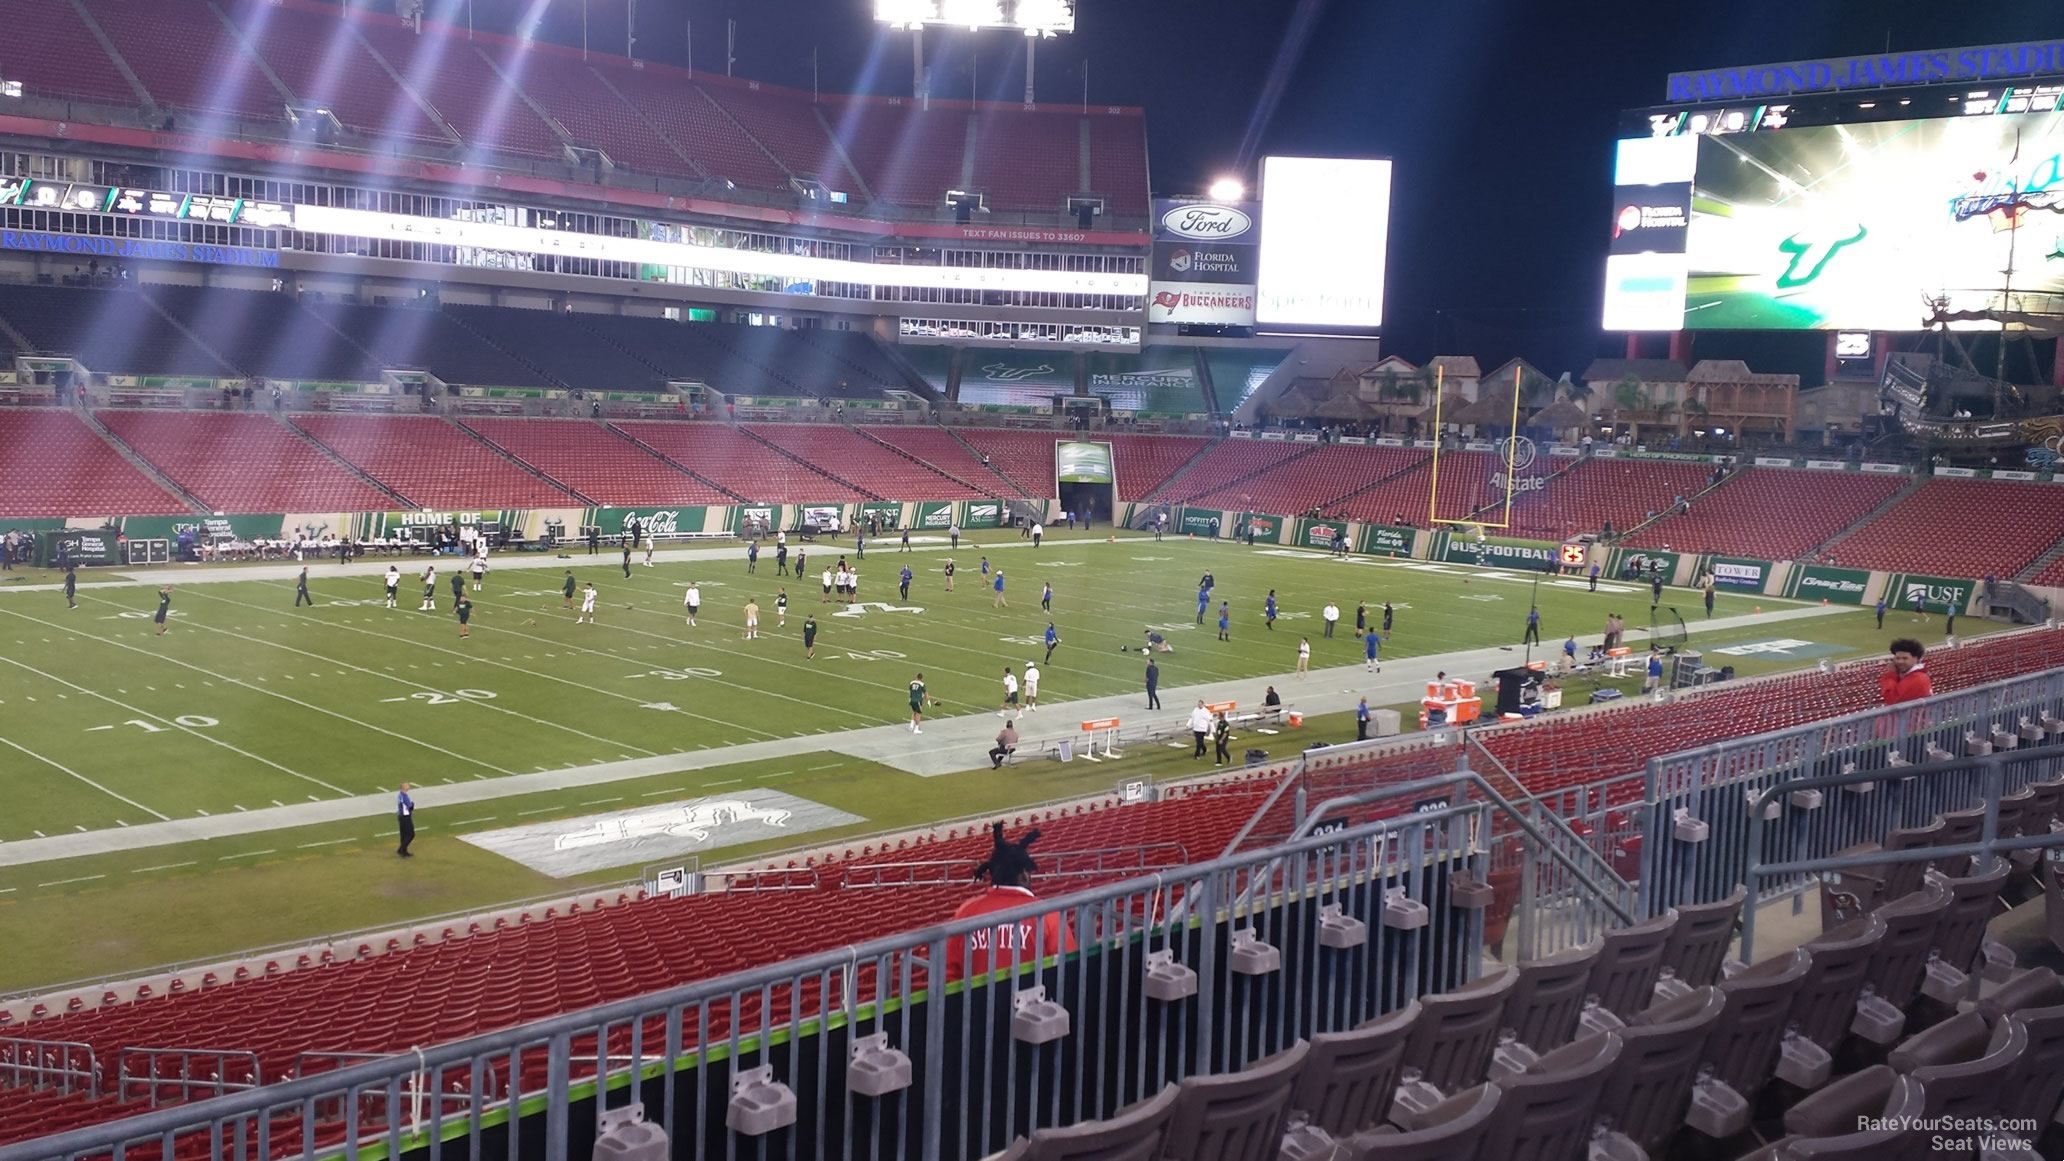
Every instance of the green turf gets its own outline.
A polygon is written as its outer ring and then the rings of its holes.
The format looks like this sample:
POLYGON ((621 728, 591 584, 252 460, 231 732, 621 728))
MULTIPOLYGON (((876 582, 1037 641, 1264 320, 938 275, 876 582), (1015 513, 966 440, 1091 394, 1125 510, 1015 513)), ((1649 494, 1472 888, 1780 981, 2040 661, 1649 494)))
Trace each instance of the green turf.
MULTIPOLYGON (((317 606, 295 610, 292 581, 189 584, 176 589, 171 632, 154 635, 152 589, 90 587, 71 611, 58 594, 0 590, 0 754, 13 790, 0 841, 385 791, 404 779, 428 786, 901 722, 910 674, 921 668, 946 713, 988 712, 997 702, 1002 667, 1038 657, 1040 583, 1052 582, 1062 647, 1044 669, 1043 704, 1137 690, 1142 627, 1163 627, 1176 651, 1160 657, 1164 686, 1284 674, 1307 633, 1317 667, 1358 661, 1358 642, 1319 637, 1318 606, 1333 598, 1351 627, 1357 600, 1399 607, 1384 662, 1517 641, 1534 587, 1515 576, 1413 562, 1334 561, 1318 554, 1060 531, 1040 550, 990 547, 1009 575, 1009 609, 996 609, 979 573, 982 544, 962 545, 957 593, 942 592, 939 552, 872 551, 863 564, 863 600, 923 609, 832 617, 814 581, 791 582, 788 627, 775 628, 771 557, 750 577, 741 558, 636 569, 627 581, 610 556, 566 562, 602 592, 600 625, 576 625, 557 594, 560 571, 498 569, 477 597, 472 640, 460 641, 442 577, 438 613, 422 613, 411 561, 399 611, 381 609, 379 581, 311 571, 317 606), (1195 628, 1197 577, 1208 569, 1218 578, 1211 623, 1195 628), (763 605, 761 641, 741 640, 739 607, 752 595, 763 605), (683 624, 681 590, 692 579, 704 585, 702 625, 683 624), (815 660, 803 657, 798 626, 814 612, 822 628, 815 660), (1261 600, 1273 586, 1286 616, 1271 633, 1262 626, 1261 600), (1232 641, 1216 641, 1216 599, 1232 602, 1232 641), (895 571, 907 561, 918 574, 908 603, 895 593, 895 571)), ((861 816, 864 823, 787 840, 808 844, 1106 789, 1124 772, 1195 773, 1183 754, 1137 746, 1119 766, 1036 764, 929 779, 821 752, 814 771, 782 758, 472 804, 457 819, 426 811, 419 860, 392 859, 384 820, 365 820, 0 869, 0 913, 23 953, 0 960, 0 989, 10 990, 452 912, 633 876, 637 868, 557 881, 443 836, 531 819, 577 817, 674 789, 691 798, 710 785, 766 785, 861 816)), ((1647 591, 1599 595, 1543 584, 1538 595, 1550 651, 1566 632, 1597 633, 1608 610, 1645 626, 1647 591)), ((1746 640, 1792 637, 1871 651, 1883 645, 1864 612, 1728 634, 1746 640)), ((1783 601, 1722 595, 1716 616, 1790 607, 1783 601)), ((1312 722, 1305 740, 1352 736, 1345 717, 1312 722)), ((1668 594, 1697 628, 1697 593, 1668 594)), ((727 862, 767 848, 724 848, 727 862)), ((1745 674, 1783 659, 1738 662, 1745 674)), ((813 566, 835 558, 818 545, 813 566)))

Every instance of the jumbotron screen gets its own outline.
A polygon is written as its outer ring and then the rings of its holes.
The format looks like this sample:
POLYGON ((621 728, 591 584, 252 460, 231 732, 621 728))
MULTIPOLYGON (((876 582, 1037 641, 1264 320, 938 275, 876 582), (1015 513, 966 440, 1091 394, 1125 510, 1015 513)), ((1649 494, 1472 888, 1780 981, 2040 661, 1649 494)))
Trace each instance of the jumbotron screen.
POLYGON ((1954 311, 1997 307, 2011 256, 2014 293, 2064 292, 2064 161, 2064 112, 1795 126, 1771 131, 1661 137, 1620 141, 1604 318, 1607 330, 1766 329, 1919 330, 1939 297, 1954 311))

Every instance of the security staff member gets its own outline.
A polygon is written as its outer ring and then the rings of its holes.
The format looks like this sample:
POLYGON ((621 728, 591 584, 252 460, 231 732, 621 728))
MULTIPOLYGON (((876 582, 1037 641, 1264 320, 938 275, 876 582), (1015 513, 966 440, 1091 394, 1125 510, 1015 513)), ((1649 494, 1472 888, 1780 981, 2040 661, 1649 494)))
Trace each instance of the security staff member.
POLYGON ((414 804, 410 795, 411 783, 404 782, 400 785, 397 797, 396 810, 399 836, 398 857, 413 857, 409 849, 415 835, 415 828, 413 822, 414 804))

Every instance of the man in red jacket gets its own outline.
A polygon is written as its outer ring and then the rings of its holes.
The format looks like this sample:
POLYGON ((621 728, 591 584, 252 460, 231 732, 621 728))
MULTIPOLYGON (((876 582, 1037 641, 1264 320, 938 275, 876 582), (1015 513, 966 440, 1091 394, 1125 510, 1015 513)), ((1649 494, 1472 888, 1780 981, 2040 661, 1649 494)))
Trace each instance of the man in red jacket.
MULTIPOLYGON (((1076 944, 1059 911, 996 925, 948 941, 947 975, 956 979, 964 972, 981 976, 994 970, 1005 971, 1077 949, 1076 944)), ((1002 821, 992 825, 993 850, 989 859, 975 869, 976 879, 988 879, 989 888, 964 902, 955 913, 957 919, 1021 907, 1036 898, 1028 884, 1037 867, 1028 850, 1041 834, 1035 827, 1016 843, 1006 840, 1002 821)))
POLYGON ((1890 663, 1881 676, 1881 687, 1885 705, 1894 705, 1925 699, 1933 695, 1932 683, 1924 664, 1924 647, 1915 640, 1902 638, 1890 642, 1890 663))

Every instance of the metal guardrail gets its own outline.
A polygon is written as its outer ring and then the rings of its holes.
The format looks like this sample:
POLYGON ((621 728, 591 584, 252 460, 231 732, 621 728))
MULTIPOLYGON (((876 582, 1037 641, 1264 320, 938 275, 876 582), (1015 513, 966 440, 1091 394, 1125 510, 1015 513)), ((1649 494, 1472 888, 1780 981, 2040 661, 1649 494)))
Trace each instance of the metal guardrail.
MULTIPOLYGON (((1767 885, 1789 891, 1838 870, 1970 857, 1978 874, 1991 870, 1995 860, 2017 850, 2064 848, 2064 831, 2017 836, 2000 834, 2000 801, 2033 781, 2046 781, 2064 761, 2064 743, 2030 749, 1932 762, 1919 765, 1847 771, 1793 779, 1762 789, 1744 804, 1751 824, 1744 875, 1751 902, 1764 897, 1767 885), (1950 811, 1983 813, 1977 842, 1933 845, 1900 850, 1852 850, 1864 836, 1881 839, 1897 827, 1915 827, 1948 812, 1937 808, 1941 802, 1957 803, 1950 811)), ((1753 963, 1758 907, 1743 909, 1740 959, 1753 963)))
MULTIPOLYGON (((472 1157, 502 1150, 561 1161, 572 1155, 572 1101, 599 1095, 601 1107, 641 1101, 675 1142, 696 1141, 700 1156, 892 1157, 947 1161, 987 1156, 1030 1128, 1104 1116, 1189 1074, 1237 1069, 1315 1032, 1345 1029, 1478 974, 1484 911, 1455 892, 1488 872, 1487 852, 1475 841, 1506 808, 1477 798, 1435 811, 1394 816, 1279 846, 926 928, 384 1059, 359 1062, 248 1091, 0 1149, 0 1161, 166 1153, 204 1140, 215 1158, 258 1158, 285 1152, 353 1158, 463 1148, 472 1157), (732 1084, 766 1065, 798 1096, 796 1121, 773 1137, 748 1138, 726 1128, 732 1084), (857 1036, 879 1032, 912 1060, 912 1086, 889 1098, 860 1097, 841 1084, 857 1036), (1036 1047, 1012 1036, 1035 985, 1072 1021, 1067 1034, 1036 1047), (1148 999, 1149 983, 1169 976, 1161 955, 1195 972, 1190 998, 1148 999), (989 977, 986 944, 998 930, 1022 933, 1026 945, 1000 951, 989 977), (1361 923, 1362 942, 1341 947, 1334 930, 1361 923), (1053 934, 1065 930, 1081 950, 1057 955, 1053 934)), ((1416 795, 1483 779, 1451 774, 1391 791, 1416 795)))
POLYGON ((0 1081, 7 1087, 35 1089, 97 1097, 101 1094, 102 1073, 93 1048, 85 1043, 69 1041, 50 1041, 0 1036, 0 1081))
MULTIPOLYGON (((1638 879, 1640 914, 1653 915, 1676 904, 1710 902, 1724 898, 1746 881, 1749 847, 1756 824, 1746 805, 1768 790, 1818 775, 1856 770, 1880 770, 1963 754, 2013 741, 2016 747, 2045 737, 2045 722, 2064 714, 2064 668, 1999 681, 1916 703, 1870 710, 1650 760, 1638 801, 1627 804, 1643 838, 1638 879)), ((1967 806, 1971 788, 1953 780, 1921 780, 1902 800, 1901 810, 1942 812, 1967 806)), ((1750 906, 1800 888, 1794 883, 1773 886, 1750 906)), ((1868 821, 1871 826, 1890 820, 1890 813, 1868 821)), ((2019 790, 2021 783, 2009 782, 2007 793, 2019 790)), ((1612 784, 1624 791, 1627 779, 1612 784)))

